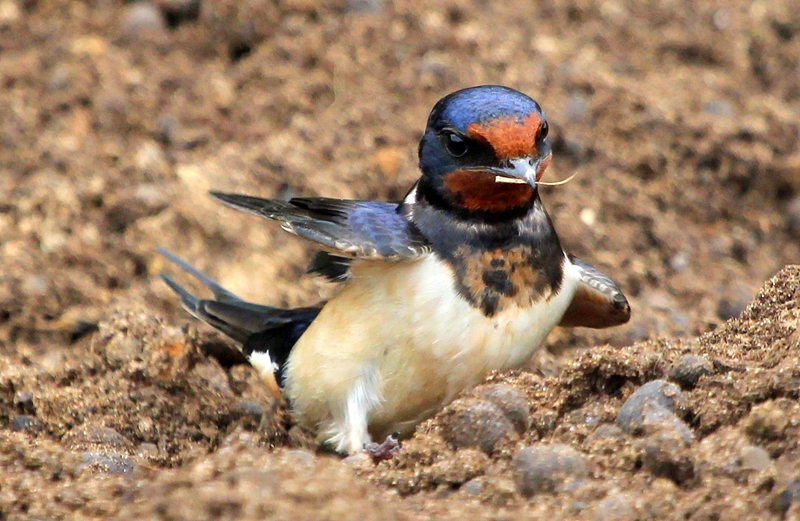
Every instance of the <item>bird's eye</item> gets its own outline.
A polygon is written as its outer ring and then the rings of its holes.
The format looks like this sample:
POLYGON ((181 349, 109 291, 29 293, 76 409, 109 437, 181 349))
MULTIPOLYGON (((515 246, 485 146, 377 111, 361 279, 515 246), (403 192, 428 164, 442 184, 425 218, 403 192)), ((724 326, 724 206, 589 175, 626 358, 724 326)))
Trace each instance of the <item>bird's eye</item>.
POLYGON ((461 157, 465 155, 468 150, 468 146, 466 142, 462 137, 454 133, 450 133, 446 135, 445 146, 449 154, 454 157, 461 157))
POLYGON ((542 139, 546 138, 549 132, 549 125, 546 121, 544 122, 543 122, 539 130, 539 138, 542 139))

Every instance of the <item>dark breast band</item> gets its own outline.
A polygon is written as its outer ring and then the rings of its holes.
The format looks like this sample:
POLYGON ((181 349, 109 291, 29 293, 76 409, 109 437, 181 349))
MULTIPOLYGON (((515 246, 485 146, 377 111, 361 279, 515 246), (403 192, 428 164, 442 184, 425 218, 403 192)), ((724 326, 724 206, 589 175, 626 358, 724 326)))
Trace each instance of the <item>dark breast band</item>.
POLYGON ((564 253, 554 229, 537 195, 535 203, 525 216, 508 222, 488 224, 464 221, 451 216, 422 202, 417 202, 413 212, 414 223, 430 242, 433 252, 450 265, 456 276, 456 289, 471 305, 480 309, 485 316, 491 317, 504 310, 514 307, 526 307, 542 300, 548 300, 561 289, 564 271, 564 253))

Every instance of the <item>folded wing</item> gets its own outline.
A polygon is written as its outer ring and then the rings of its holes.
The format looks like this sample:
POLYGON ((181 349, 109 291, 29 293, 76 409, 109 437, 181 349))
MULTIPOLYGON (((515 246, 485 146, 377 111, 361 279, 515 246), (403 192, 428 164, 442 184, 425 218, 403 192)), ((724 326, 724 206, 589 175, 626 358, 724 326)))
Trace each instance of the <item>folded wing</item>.
MULTIPOLYGON (((343 200, 324 198, 293 198, 289 202, 225 193, 211 192, 212 196, 231 207, 279 222, 284 230, 317 243, 332 254, 322 258, 323 269, 310 269, 328 276, 324 267, 341 258, 356 258, 370 260, 400 261, 419 257, 430 251, 428 242, 405 217, 394 203, 343 200)), ((340 273, 334 269, 331 273, 340 273)))

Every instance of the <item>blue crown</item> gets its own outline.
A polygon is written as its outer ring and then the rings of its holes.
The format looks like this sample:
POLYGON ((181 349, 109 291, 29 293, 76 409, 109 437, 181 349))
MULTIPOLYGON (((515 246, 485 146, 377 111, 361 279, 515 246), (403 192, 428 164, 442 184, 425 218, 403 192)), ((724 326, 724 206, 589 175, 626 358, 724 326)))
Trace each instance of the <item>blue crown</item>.
POLYGON ((441 99, 434 107, 428 121, 428 126, 438 130, 446 125, 452 126, 462 132, 466 132, 469 125, 473 123, 481 123, 500 118, 517 117, 521 120, 535 112, 542 116, 542 110, 538 103, 526 95, 508 87, 496 85, 486 85, 473 87, 457 91, 441 99))

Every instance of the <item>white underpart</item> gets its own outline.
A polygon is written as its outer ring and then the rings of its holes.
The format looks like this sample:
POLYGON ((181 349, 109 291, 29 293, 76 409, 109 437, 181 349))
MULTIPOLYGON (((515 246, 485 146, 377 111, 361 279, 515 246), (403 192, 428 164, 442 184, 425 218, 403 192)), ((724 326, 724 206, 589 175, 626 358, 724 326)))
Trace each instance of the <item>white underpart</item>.
POLYGON ((511 306, 488 318, 456 292, 452 268, 433 254, 417 260, 387 265, 380 262, 356 262, 352 267, 353 279, 325 307, 292 351, 286 370, 287 394, 301 422, 319 429, 320 441, 331 443, 341 452, 358 453, 370 439, 368 429, 379 438, 395 432, 410 433, 416 424, 433 415, 462 391, 481 383, 489 372, 517 368, 526 363, 559 321, 573 298, 581 271, 564 257, 564 277, 559 293, 525 307, 511 306))
POLYGON ((333 421, 328 423, 325 435, 327 442, 334 446, 338 452, 345 452, 352 453, 361 449, 371 440, 368 431, 368 416, 370 411, 379 406, 382 400, 380 392, 381 383, 379 374, 375 367, 369 366, 364 368, 363 375, 357 379, 347 397, 343 410, 334 411, 333 421))
POLYGON ((421 305, 415 308, 414 322, 427 324, 434 340, 429 347, 437 360, 446 364, 441 373, 447 374, 452 394, 456 394, 476 379, 474 370, 481 362, 487 371, 513 369, 527 362, 562 317, 573 297, 580 275, 579 268, 571 264, 568 258, 564 257, 564 279, 561 289, 556 295, 523 308, 512 307, 501 311, 491 317, 484 316, 481 310, 471 305, 455 291, 452 272, 448 265, 432 256, 419 263, 419 278, 426 281, 442 281, 438 284, 423 284, 417 299, 421 305))
POLYGON ((248 358, 248 360, 253 367, 264 377, 274 374, 279 368, 277 364, 271 360, 271 358, 268 352, 261 352, 253 351, 248 358))

